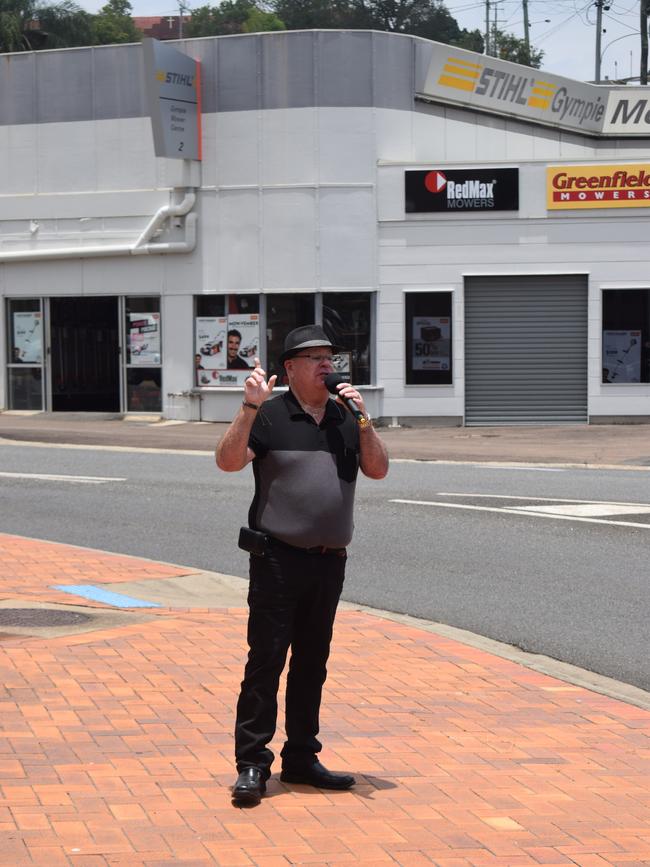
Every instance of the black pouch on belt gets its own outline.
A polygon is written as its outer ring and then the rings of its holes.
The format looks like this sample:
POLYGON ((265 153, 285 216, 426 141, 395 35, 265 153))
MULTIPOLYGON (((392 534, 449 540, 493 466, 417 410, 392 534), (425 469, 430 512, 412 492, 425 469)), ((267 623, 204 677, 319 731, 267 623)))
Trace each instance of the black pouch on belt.
POLYGON ((238 547, 252 554, 259 556, 264 556, 267 548, 267 535, 262 532, 254 530, 248 527, 241 527, 239 532, 238 547))

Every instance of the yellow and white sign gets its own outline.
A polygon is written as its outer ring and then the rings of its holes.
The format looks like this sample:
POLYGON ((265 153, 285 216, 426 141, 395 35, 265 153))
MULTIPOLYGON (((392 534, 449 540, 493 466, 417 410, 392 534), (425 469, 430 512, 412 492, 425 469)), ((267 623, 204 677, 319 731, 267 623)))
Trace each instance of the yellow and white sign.
POLYGON ((650 98, 646 89, 599 85, 577 81, 540 70, 438 43, 420 40, 416 48, 416 96, 421 99, 458 104, 475 110, 513 116, 529 121, 599 136, 649 137, 650 133, 650 98))
POLYGON ((650 163, 635 164, 551 166, 547 167, 547 210, 575 209, 650 207, 650 163))

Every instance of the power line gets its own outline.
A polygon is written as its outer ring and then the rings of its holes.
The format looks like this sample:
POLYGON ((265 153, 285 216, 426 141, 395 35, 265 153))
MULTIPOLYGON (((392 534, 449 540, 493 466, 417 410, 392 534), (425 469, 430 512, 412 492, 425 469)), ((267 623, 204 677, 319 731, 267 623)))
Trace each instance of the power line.
MULTIPOLYGON (((536 41, 539 44, 547 39, 576 17, 580 15, 583 10, 578 10, 574 12, 565 19, 538 37, 536 41)), ((587 6, 591 5, 591 0, 589 0, 587 6)))

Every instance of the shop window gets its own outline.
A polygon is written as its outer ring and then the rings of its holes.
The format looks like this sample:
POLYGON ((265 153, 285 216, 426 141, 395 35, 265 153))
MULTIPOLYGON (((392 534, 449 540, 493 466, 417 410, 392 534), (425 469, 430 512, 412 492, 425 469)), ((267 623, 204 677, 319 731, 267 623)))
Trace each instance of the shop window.
POLYGON ((405 295, 405 339, 406 361, 405 380, 408 385, 452 384, 452 292, 410 292, 405 295))
POLYGON ((9 407, 14 410, 41 410, 43 397, 42 392, 42 372, 40 367, 24 367, 20 369, 9 368, 9 407))
POLYGON ((43 335, 41 303, 39 299, 16 299, 8 301, 7 327, 8 331, 7 347, 8 351, 7 363, 8 367, 8 406, 14 410, 43 410, 43 378, 42 374, 43 354, 43 335))
POLYGON ((371 304, 374 297, 369 293, 324 293, 322 297, 322 326, 332 342, 339 347, 340 351, 335 363, 340 373, 345 376, 349 375, 350 381, 356 385, 362 385, 371 383, 371 304))
POLYGON ((602 382, 615 384, 628 383, 650 383, 650 288, 641 290, 603 290, 602 363, 602 382))
POLYGON ((194 362, 197 386, 221 385, 232 386, 242 385, 254 364, 254 359, 261 355, 260 336, 260 299, 258 295, 209 295, 196 297, 194 362))
POLYGON ((127 369, 127 402, 128 410, 134 412, 159 412, 161 408, 161 368, 142 368, 132 367, 127 369))
POLYGON ((321 321, 331 340, 342 349, 335 359, 336 368, 356 384, 371 383, 372 307, 374 296, 370 293, 308 293, 286 292, 260 295, 202 295, 195 298, 195 334, 194 351, 195 383, 200 386, 241 386, 254 363, 255 356, 260 358, 269 375, 278 375, 278 384, 286 385, 285 373, 279 362, 286 334, 298 326, 321 321))
POLYGON ((126 298, 125 314, 126 318, 125 327, 127 338, 126 380, 127 384, 127 410, 137 412, 159 412, 162 408, 161 370, 162 358, 160 298, 156 296, 133 296, 126 298))
POLYGON ((279 357, 284 350, 284 339, 287 333, 295 328, 315 321, 315 296, 311 294, 286 293, 282 294, 272 294, 265 296, 266 304, 266 362, 269 375, 278 375, 278 384, 287 384, 284 367, 279 364, 279 357))

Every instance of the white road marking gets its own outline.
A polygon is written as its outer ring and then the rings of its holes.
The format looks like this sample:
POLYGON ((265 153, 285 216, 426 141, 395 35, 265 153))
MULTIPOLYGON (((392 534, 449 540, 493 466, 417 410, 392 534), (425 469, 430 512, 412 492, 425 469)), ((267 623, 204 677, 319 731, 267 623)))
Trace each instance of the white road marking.
POLYGON ((498 465, 494 464, 490 465, 480 464, 475 464, 476 468, 496 470, 525 471, 548 472, 565 472, 565 469, 561 468, 556 468, 536 466, 518 466, 498 465))
POLYGON ((481 498, 511 500, 518 500, 557 503, 574 503, 578 504, 587 503, 592 503, 602 505, 631 506, 640 507, 640 511, 644 512, 646 508, 650 508, 650 503, 640 503, 616 501, 608 501, 553 497, 547 497, 493 494, 487 493, 465 492, 437 492, 436 496, 481 498))
POLYGON ((198 456, 202 457, 214 455, 214 450, 201 450, 173 449, 127 446, 60 443, 54 443, 34 441, 10 440, 0 437, 0 446, 26 447, 40 448, 116 452, 157 454, 198 456))
POLYGON ((604 503, 600 505, 592 503, 582 503, 584 504, 535 506, 533 505, 517 507, 522 511, 528 511, 553 515, 570 515, 582 517, 597 517, 633 514, 650 514, 650 507, 617 505, 604 503))
POLYGON ((393 499, 388 502, 412 505, 419 505, 455 509, 461 509, 523 516, 599 524, 620 527, 631 527, 650 530, 650 523, 641 523, 625 521, 612 521, 601 519, 572 516, 525 511, 520 508, 503 508, 461 504, 444 502, 398 499, 393 499))
POLYGON ((126 478, 114 477, 105 477, 83 476, 29 473, 7 472, 0 471, 0 477, 11 478, 19 478, 32 480, 47 481, 65 482, 77 484, 101 484, 109 482, 122 482, 127 480, 126 478))

